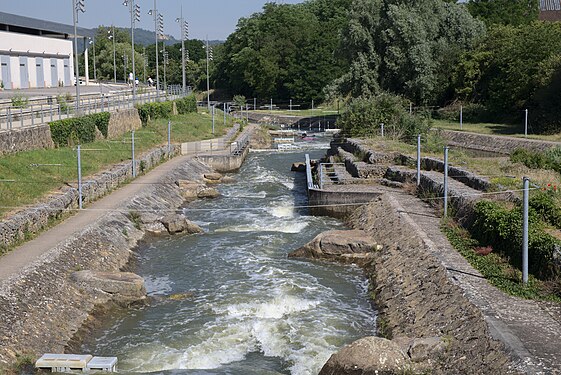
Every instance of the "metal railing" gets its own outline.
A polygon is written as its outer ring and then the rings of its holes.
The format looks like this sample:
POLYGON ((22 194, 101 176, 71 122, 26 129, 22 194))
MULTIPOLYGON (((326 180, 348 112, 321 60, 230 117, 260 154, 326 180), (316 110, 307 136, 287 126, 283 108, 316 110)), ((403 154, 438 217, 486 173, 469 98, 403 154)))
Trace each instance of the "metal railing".
MULTIPOLYGON (((91 95, 82 97, 76 114, 76 104, 74 101, 54 103, 51 97, 46 99, 51 103, 46 103, 22 105, 19 108, 11 106, 0 108, 0 131, 6 131, 44 124, 57 120, 88 114, 103 112, 113 112, 124 109, 129 109, 134 108, 132 90, 129 90, 91 95)), ((145 104, 145 103, 171 100, 175 100, 191 93, 190 91, 183 93, 181 87, 169 86, 167 92, 159 92, 152 90, 142 93, 137 93, 135 104, 145 104)))

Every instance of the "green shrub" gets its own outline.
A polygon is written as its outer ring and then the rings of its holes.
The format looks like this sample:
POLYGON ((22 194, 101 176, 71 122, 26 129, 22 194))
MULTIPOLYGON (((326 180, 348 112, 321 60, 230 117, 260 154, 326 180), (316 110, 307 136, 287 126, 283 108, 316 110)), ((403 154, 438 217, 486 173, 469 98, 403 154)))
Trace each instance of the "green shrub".
POLYGON ((480 104, 474 103, 454 103, 454 104, 441 108, 433 112, 434 119, 440 119, 452 122, 460 122, 460 110, 463 114, 463 123, 477 123, 490 121, 492 117, 486 107, 480 104))
MULTIPOLYGON (((471 234, 483 246, 491 245, 494 250, 509 258, 511 263, 520 268, 522 259, 522 211, 520 206, 510 210, 497 202, 481 201, 475 205, 475 220, 470 229, 471 234)), ((557 250, 561 245, 560 241, 544 231, 544 224, 540 219, 540 215, 534 208, 529 211, 529 271, 539 278, 544 279, 554 278, 559 274, 559 270, 554 263, 554 256, 557 250)))
POLYGON ((552 191, 539 191, 534 193, 529 200, 529 206, 534 210, 541 220, 557 228, 561 228, 561 208, 558 203, 555 199, 552 191))
POLYGON ((540 151, 534 151, 520 148, 515 150, 510 157, 510 161, 521 163, 531 169, 550 169, 561 173, 561 147, 555 147, 544 152, 540 151))
POLYGON ((408 102, 401 97, 388 93, 383 93, 369 98, 357 98, 352 100, 348 105, 347 110, 343 113, 338 121, 344 133, 350 136, 355 136, 362 137, 380 135, 381 124, 383 123, 385 135, 394 139, 410 141, 416 138, 416 134, 426 134, 430 127, 430 118, 425 116, 411 116, 405 108, 408 102))
POLYGON ((178 114, 184 114, 197 112, 197 104, 195 96, 192 94, 190 95, 180 99, 176 100, 176 106, 178 114))
POLYGON ((96 136, 96 126, 106 138, 109 119, 109 113, 98 113, 74 118, 70 118, 51 122, 49 124, 51 132, 51 137, 56 147, 60 147, 69 145, 93 142, 96 136))
POLYGON ((154 120, 160 118, 168 118, 172 115, 173 111, 173 102, 169 101, 161 102, 148 103, 138 106, 137 107, 142 123, 145 126, 150 119, 154 120))
POLYGON ((12 106, 15 108, 27 108, 28 106, 28 98, 22 95, 14 95, 11 99, 12 106))
POLYGON ((88 115, 92 117, 96 127, 102 134, 106 139, 108 136, 108 129, 110 117, 110 113, 108 112, 103 112, 99 113, 88 115))

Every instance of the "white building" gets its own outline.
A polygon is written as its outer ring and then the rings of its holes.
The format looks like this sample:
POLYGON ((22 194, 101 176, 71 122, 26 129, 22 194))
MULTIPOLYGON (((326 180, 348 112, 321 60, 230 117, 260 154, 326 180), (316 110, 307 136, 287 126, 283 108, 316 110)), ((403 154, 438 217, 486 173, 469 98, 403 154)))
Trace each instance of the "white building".
MULTIPOLYGON (((74 69, 73 46, 74 30, 72 26, 0 12, 0 79, 5 89, 34 88, 65 86, 72 86, 74 82, 74 69)), ((86 29, 78 28, 79 37, 84 39, 93 35, 93 31, 86 29)))

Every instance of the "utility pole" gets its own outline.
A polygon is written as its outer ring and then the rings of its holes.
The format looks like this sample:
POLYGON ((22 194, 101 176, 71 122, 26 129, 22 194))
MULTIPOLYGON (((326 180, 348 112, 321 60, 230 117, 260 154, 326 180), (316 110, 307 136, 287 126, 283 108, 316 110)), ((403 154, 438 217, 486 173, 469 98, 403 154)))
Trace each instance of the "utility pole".
POLYGON ((135 58, 134 33, 135 25, 135 21, 140 21, 140 5, 135 4, 135 0, 125 0, 122 5, 129 6, 131 27, 131 44, 132 66, 132 72, 133 76, 132 81, 133 91, 132 89, 133 95, 133 107, 136 101, 136 81, 135 58))
POLYGON ((188 37, 188 23, 184 20, 182 12, 182 5, 181 10, 180 17, 175 20, 180 24, 181 40, 182 63, 182 92, 185 96, 186 90, 186 72, 185 63, 186 59, 185 48, 185 41, 188 37))
POLYGON ((155 27, 155 35, 156 71, 156 84, 157 94, 159 98, 160 85, 159 76, 159 50, 158 43, 160 35, 162 35, 164 26, 163 23, 163 16, 158 13, 157 6, 157 0, 154 0, 154 5, 153 9, 149 10, 148 15, 153 15, 155 27))
POLYGON ((74 37, 74 49, 75 65, 75 69, 76 101, 75 105, 76 109, 76 114, 80 113, 79 112, 80 100, 80 92, 79 71, 78 58, 77 35, 78 12, 85 13, 85 5, 84 0, 72 0, 73 10, 73 15, 74 37))
POLYGON ((114 82, 116 85, 117 81, 117 77, 116 58, 116 45, 115 31, 114 27, 112 24, 109 39, 112 39, 113 43, 113 55, 114 75, 114 82))
POLYGON ((210 87, 209 66, 209 61, 213 60, 213 56, 211 47, 209 45, 208 37, 207 35, 206 46, 206 54, 207 60, 206 58, 207 68, 207 107, 210 112, 210 87))

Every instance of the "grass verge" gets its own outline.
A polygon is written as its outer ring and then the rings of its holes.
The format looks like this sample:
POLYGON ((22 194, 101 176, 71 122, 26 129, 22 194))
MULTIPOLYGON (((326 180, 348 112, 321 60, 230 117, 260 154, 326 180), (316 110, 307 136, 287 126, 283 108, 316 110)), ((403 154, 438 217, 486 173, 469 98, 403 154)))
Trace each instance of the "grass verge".
MULTIPOLYGON (((62 187, 77 183, 77 160, 76 151, 71 147, 63 147, 58 149, 38 150, 28 151, 0 157, 0 217, 4 217, 9 213, 25 205, 33 204, 50 193, 54 193, 62 187)), ((82 173, 84 179, 117 163, 132 159, 130 131, 117 139, 95 141, 91 143, 82 145, 82 173)), ((225 130, 222 117, 217 117, 215 124, 215 135, 212 134, 212 116, 205 113, 190 113, 188 114, 171 116, 171 139, 173 143, 188 142, 222 136, 225 130)), ((144 127, 135 132, 135 152, 137 156, 155 147, 167 143, 167 119, 160 119, 150 122, 144 127)), ((232 120, 228 120, 227 126, 232 126, 232 120)))

